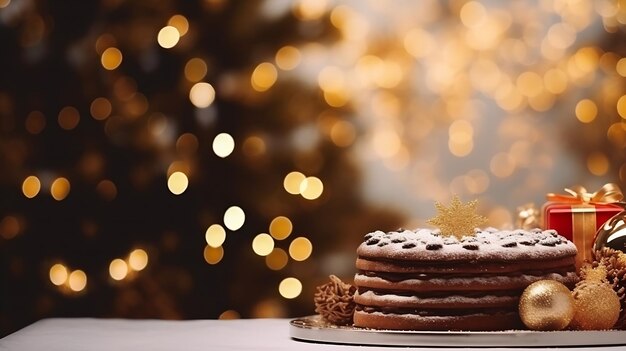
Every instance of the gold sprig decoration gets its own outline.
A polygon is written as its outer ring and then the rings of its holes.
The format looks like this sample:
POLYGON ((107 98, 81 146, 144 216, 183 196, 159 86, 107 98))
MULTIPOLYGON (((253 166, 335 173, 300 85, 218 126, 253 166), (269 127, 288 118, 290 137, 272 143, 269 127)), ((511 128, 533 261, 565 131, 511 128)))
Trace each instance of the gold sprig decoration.
POLYGON ((460 240, 464 236, 474 235, 474 229, 487 221, 485 217, 475 214, 478 201, 474 200, 467 203, 462 203, 458 196, 455 195, 452 199, 450 206, 447 207, 436 201, 435 206, 438 212, 437 216, 427 221, 427 223, 436 226, 440 229, 442 235, 447 236, 454 236, 460 240))

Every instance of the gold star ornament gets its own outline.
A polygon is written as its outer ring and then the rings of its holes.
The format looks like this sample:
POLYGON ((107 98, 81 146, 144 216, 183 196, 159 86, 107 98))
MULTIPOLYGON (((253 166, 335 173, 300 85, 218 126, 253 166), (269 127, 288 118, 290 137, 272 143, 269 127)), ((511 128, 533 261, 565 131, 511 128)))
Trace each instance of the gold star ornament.
POLYGON ((440 230, 442 235, 447 236, 454 236, 460 240, 464 236, 474 235, 474 229, 487 221, 487 218, 476 214, 476 207, 479 201, 475 200, 466 203, 462 203, 456 194, 453 198, 449 207, 447 207, 436 201, 435 206, 437 210, 437 216, 427 221, 427 223, 437 226, 440 230))

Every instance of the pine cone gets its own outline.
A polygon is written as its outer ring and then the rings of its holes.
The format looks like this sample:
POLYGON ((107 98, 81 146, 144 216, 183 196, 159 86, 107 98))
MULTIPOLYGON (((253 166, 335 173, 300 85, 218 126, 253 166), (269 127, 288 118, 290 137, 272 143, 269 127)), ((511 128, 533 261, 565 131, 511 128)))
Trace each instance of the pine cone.
POLYGON ((317 287, 317 291, 314 296, 314 300, 316 307, 315 312, 319 313, 325 320, 337 325, 346 325, 352 323, 355 306, 353 296, 356 291, 355 287, 349 284, 344 283, 339 278, 334 275, 330 275, 330 282, 317 287))
POLYGON ((613 289, 617 294, 619 298, 621 307, 620 312, 620 316, 615 326, 616 329, 626 329, 626 256, 623 252, 606 247, 594 252, 594 256, 595 260, 592 264, 593 268, 602 265, 606 268, 607 273, 606 277, 609 284, 612 285, 613 289))

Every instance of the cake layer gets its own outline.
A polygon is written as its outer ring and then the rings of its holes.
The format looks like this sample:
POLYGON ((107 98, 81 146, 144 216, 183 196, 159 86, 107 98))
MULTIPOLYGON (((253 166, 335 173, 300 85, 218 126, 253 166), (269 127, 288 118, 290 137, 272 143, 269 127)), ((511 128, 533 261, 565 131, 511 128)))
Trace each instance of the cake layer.
POLYGON ((415 279, 407 279, 399 281, 391 281, 375 276, 370 277, 360 273, 357 273, 354 279, 355 285, 360 288, 363 287, 373 289, 413 291, 417 292, 428 291, 477 291, 506 290, 523 289, 535 281, 546 279, 556 280, 570 287, 577 282, 578 278, 575 272, 569 272, 564 275, 557 273, 548 273, 540 275, 498 276, 493 276, 483 277, 477 276, 473 277, 447 278, 415 279))
POLYGON ((461 294, 457 294, 433 297, 426 297, 411 295, 398 295, 391 293, 378 293, 370 290, 356 293, 353 301, 362 306, 393 308, 434 309, 443 309, 447 310, 462 309, 489 308, 498 308, 505 307, 516 308, 519 301, 519 292, 509 295, 503 295, 481 294, 477 296, 465 296, 461 294))
POLYGON ((561 257, 563 258, 536 260, 522 260, 514 262, 509 261, 497 262, 484 262, 470 261, 462 265, 457 262, 452 263, 447 261, 440 262, 424 261, 393 260, 380 258, 370 259, 361 257, 357 257, 356 264, 357 269, 368 271, 400 273, 443 273, 447 274, 464 273, 470 274, 481 273, 503 273, 518 272, 528 270, 544 270, 559 268, 573 269, 575 262, 574 256, 561 257))
POLYGON ((543 231, 539 230, 529 231, 522 230, 508 231, 498 231, 494 229, 477 230, 474 236, 467 236, 460 240, 453 237, 443 237, 438 230, 424 229, 413 231, 402 231, 386 233, 379 231, 367 234, 364 241, 357 249, 357 253, 360 258, 371 259, 381 258, 388 260, 406 261, 455 262, 509 262, 556 259, 575 256, 577 251, 575 245, 552 230, 543 231))
POLYGON ((369 312, 358 310, 354 312, 354 324, 359 327, 379 329, 406 330, 439 330, 443 331, 452 330, 477 331, 484 330, 500 330, 519 329, 523 326, 517 312, 499 313, 487 314, 481 313, 458 316, 424 316, 413 314, 398 314, 378 312, 369 312))

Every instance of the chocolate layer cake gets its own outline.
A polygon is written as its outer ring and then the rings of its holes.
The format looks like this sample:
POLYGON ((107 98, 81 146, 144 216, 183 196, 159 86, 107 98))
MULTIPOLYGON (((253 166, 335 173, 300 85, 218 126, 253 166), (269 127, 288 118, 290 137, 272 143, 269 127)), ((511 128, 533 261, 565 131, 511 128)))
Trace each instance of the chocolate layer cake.
POLYGON ((517 308, 520 295, 529 284, 542 279, 557 280, 571 287, 578 281, 574 266, 576 251, 575 245, 552 230, 525 230, 500 231, 489 229, 477 231, 474 236, 466 236, 460 240, 452 236, 444 237, 437 230, 420 229, 386 233, 379 231, 367 234, 364 241, 357 249, 358 256, 356 266, 359 271, 354 278, 358 290, 354 298, 357 305, 354 317, 355 326, 379 329, 432 330, 498 330, 517 329, 522 327, 517 308))

